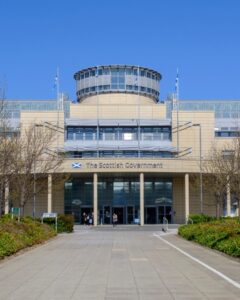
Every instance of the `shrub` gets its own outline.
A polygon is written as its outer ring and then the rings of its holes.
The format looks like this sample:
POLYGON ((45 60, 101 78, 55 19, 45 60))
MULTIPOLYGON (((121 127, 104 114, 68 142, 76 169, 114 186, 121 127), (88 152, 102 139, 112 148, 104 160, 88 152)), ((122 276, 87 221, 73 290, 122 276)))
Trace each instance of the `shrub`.
POLYGON ((233 256, 240 257, 240 224, 238 218, 222 218, 222 219, 209 222, 199 222, 199 223, 180 226, 178 232, 181 236, 188 240, 192 240, 199 243, 199 244, 207 246, 218 250, 233 256))
MULTIPOLYGON (((73 232, 74 221, 74 217, 71 215, 58 215, 57 226, 57 232, 59 233, 66 232, 68 233, 73 232)), ((51 227, 55 229, 55 219, 53 218, 46 218, 45 220, 44 218, 44 223, 46 223, 50 225, 51 227)))
POLYGON ((215 220, 216 220, 216 217, 212 217, 204 214, 190 214, 189 217, 193 222, 195 224, 201 223, 208 222, 215 220))
POLYGON ((240 257, 240 236, 234 236, 236 237, 232 237, 227 240, 223 240, 218 243, 216 249, 217 249, 225 253, 236 257, 240 257))
POLYGON ((34 245, 42 242, 56 235, 55 231, 49 226, 45 224, 42 224, 36 220, 34 221, 29 218, 23 218, 21 223, 19 223, 15 220, 4 218, 0 220, 0 258, 10 255, 26 247, 34 245))

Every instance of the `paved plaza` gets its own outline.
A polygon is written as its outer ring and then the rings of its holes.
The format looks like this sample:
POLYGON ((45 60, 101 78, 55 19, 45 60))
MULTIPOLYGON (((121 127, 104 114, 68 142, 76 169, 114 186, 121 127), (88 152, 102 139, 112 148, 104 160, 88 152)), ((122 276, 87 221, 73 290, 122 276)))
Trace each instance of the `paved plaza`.
POLYGON ((159 226, 134 227, 122 226, 115 228, 106 226, 95 228, 76 226, 74 233, 61 235, 47 243, 6 260, 0 262, 0 300, 29 300, 40 299, 44 300, 91 299, 133 299, 162 299, 166 300, 171 299, 214 299, 218 300, 225 299, 240 299, 240 262, 182 239, 176 235, 176 229, 171 229, 165 234, 159 226))

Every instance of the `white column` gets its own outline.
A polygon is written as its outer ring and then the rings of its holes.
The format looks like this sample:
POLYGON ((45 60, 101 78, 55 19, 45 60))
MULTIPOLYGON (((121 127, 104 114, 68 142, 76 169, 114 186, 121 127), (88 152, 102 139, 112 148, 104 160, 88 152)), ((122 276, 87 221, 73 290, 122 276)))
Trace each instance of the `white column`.
POLYGON ((4 209, 4 213, 7 214, 9 213, 9 183, 7 182, 5 186, 5 190, 4 203, 5 201, 4 209))
POLYGON ((185 222, 187 222, 189 214, 189 174, 185 174, 185 222))
POLYGON ((230 183, 228 180, 227 187, 227 216, 231 216, 231 198, 230 187, 230 183))
POLYGON ((47 212, 50 213, 52 212, 52 175, 50 174, 48 174, 48 201, 47 208, 47 212))
POLYGON ((94 173, 93 178, 93 211, 94 217, 93 215, 94 219, 94 226, 97 226, 98 209, 98 174, 96 173, 94 173))
POLYGON ((140 225, 143 226, 144 224, 144 173, 140 173, 140 225))

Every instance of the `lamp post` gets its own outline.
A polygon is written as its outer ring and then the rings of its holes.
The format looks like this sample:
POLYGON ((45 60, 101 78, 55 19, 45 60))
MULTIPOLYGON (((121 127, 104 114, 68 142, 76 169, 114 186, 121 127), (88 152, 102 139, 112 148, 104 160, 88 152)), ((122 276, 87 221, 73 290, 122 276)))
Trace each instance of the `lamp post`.
MULTIPOLYGON (((33 169, 34 173, 33 175, 34 175, 33 181, 34 179, 33 184, 33 218, 35 219, 36 203, 36 156, 34 152, 34 158, 33 156, 34 160, 33 163, 34 171, 33 169)), ((35 126, 34 127, 35 129, 35 126)))
POLYGON ((200 174, 199 172, 200 176, 200 211, 202 215, 203 213, 203 188, 202 171, 202 132, 201 125, 200 123, 198 124, 193 124, 193 126, 195 126, 199 127, 199 156, 200 170, 200 174))
POLYGON ((33 217, 35 220, 36 214, 36 127, 43 127, 43 125, 39 124, 34 124, 34 145, 33 162, 33 211, 32 215, 33 213, 33 217))

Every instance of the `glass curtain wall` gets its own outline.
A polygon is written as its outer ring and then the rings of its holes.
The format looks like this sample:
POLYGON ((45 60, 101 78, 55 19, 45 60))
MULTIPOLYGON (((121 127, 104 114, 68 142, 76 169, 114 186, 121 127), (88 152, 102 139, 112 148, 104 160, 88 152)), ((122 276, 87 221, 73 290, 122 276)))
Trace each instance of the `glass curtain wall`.
MULTIPOLYGON (((140 216, 140 188, 139 177, 133 178, 98 178, 98 224, 112 224, 112 214, 117 212, 119 224, 139 224, 140 216)), ((174 222, 174 214, 172 208, 173 201, 172 198, 172 179, 154 178, 147 179, 146 177, 144 185, 144 200, 145 204, 144 211, 145 224, 162 224, 165 217, 169 223, 174 222)), ((75 222, 80 224, 84 224, 83 216, 86 214, 92 214, 93 210, 93 178, 73 178, 65 183, 65 214, 74 214, 75 222)))
POLYGON ((101 224, 112 224, 112 216, 115 212, 118 216, 118 224, 132 224, 139 223, 140 212, 139 199, 139 187, 140 187, 138 178, 128 178, 124 179, 112 178, 106 178, 102 179, 99 179, 98 188, 98 200, 99 222, 101 224))
POLYGON ((151 178, 151 179, 146 178, 144 184, 144 202, 145 206, 144 217, 145 224, 162 224, 165 217, 169 223, 173 223, 174 213, 172 207, 173 203, 172 192, 172 179, 151 178))
POLYGON ((85 179, 79 178, 73 178, 67 182, 65 182, 65 199, 64 203, 65 209, 65 214, 71 214, 74 216, 75 222, 79 224, 83 224, 84 222, 83 218, 84 214, 91 215, 92 215, 93 209, 93 179, 91 178, 83 178, 85 179))

